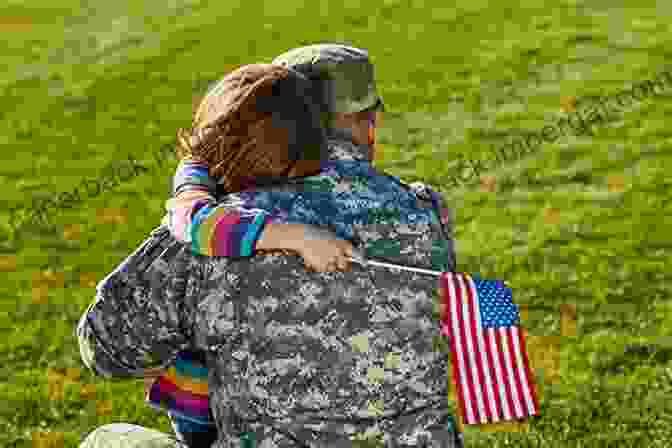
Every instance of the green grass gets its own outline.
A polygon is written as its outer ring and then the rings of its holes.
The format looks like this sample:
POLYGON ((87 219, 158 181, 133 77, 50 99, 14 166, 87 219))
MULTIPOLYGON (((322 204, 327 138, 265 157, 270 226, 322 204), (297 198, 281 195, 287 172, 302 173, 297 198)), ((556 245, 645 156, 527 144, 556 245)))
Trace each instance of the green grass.
MULTIPOLYGON (((560 447, 625 446, 667 447, 672 441, 672 283, 667 267, 670 257, 672 134, 666 127, 672 110, 672 89, 621 113, 592 137, 568 137, 543 146, 527 158, 489 169, 489 190, 473 181, 455 189, 447 186, 458 156, 487 158, 490 146, 504 143, 507 136, 537 130, 559 118, 562 98, 609 94, 656 75, 670 63, 672 4, 647 0, 620 2, 542 1, 493 2, 473 0, 458 6, 437 0, 412 1, 268 2, 243 2, 186 1, 102 2, 57 0, 35 2, 9 1, 0 7, 0 184, 3 192, 0 219, 0 301, 0 358, 0 447, 33 446, 33 434, 44 430, 62 434, 65 446, 75 446, 84 435, 102 423, 127 421, 171 432, 166 418, 145 407, 140 382, 110 382, 70 370, 72 383, 60 389, 57 372, 82 367, 74 334, 75 323, 93 297, 92 285, 117 264, 160 221, 174 162, 156 166, 151 153, 173 138, 178 126, 188 126, 194 98, 225 71, 244 63, 267 60, 292 47, 315 42, 342 41, 370 49, 388 110, 380 134, 383 169, 410 180, 423 179, 440 188, 455 211, 458 260, 462 270, 510 281, 516 302, 532 309, 525 325, 533 337, 558 337, 560 381, 551 384, 537 363, 543 391, 542 416, 533 421, 528 434, 488 433, 466 428, 469 447, 538 446, 560 447), (152 170, 68 210, 53 210, 54 230, 29 228, 12 240, 7 210, 71 190, 129 154, 152 170), (577 336, 561 336, 560 305, 573 303, 578 311, 577 336), (119 218, 105 221, 103 208, 119 218)), ((548 349, 541 346, 531 356, 538 357, 548 349)))

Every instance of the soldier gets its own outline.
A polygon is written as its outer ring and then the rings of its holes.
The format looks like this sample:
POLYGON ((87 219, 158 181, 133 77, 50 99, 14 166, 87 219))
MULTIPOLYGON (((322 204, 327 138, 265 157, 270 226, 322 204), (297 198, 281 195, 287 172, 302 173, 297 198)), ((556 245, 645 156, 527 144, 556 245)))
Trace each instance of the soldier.
MULTIPOLYGON (((321 106, 323 122, 330 144, 330 149, 345 159, 352 158, 374 161, 376 157, 376 130, 377 118, 384 110, 384 104, 377 90, 373 66, 366 50, 339 44, 316 44, 290 50, 275 58, 272 63, 285 66, 301 73, 314 83, 315 89, 315 102, 321 106), (339 141, 349 148, 354 144, 362 150, 353 154, 348 151, 339 151, 339 141)), ((441 196, 423 183, 417 182, 410 184, 403 184, 428 206, 432 206, 439 211, 439 217, 450 246, 448 250, 449 264, 455 265, 455 255, 452 243, 452 226, 450 209, 444 206, 441 196)))
MULTIPOLYGON (((233 446, 242 433, 256 433, 269 446, 349 446, 351 434, 377 428, 386 435, 388 444, 413 444, 423 430, 435 446, 447 446, 453 434, 446 424, 450 416, 447 401, 446 355, 432 353, 431 343, 436 330, 431 312, 434 283, 415 274, 367 272, 357 268, 347 273, 317 274, 305 272, 296 256, 259 255, 240 263, 218 258, 204 258, 166 243, 178 252, 170 266, 153 265, 154 273, 165 282, 169 312, 156 310, 153 314, 169 319, 158 319, 154 330, 166 336, 159 348, 151 334, 135 335, 131 325, 121 332, 111 324, 113 301, 98 301, 88 314, 97 325, 90 326, 83 319, 79 334, 84 359, 102 368, 110 368, 109 359, 123 359, 127 367, 114 366, 118 374, 127 375, 143 371, 155 362, 138 354, 172 354, 177 346, 186 345, 187 334, 176 331, 175 318, 182 313, 195 327, 192 343, 208 351, 208 365, 215 368, 212 396, 214 413, 222 431, 218 446, 233 446), (100 348, 100 341, 91 337, 95 326, 123 341, 110 353, 100 348), (275 323, 283 344, 268 335, 275 323), (292 360, 277 355, 285 350, 296 355, 292 360), (287 385, 284 380, 298 376, 299 380, 287 385), (260 281, 270 276, 273 282, 260 281)), ((331 153, 341 159, 367 160, 373 155, 370 146, 358 144, 371 139, 372 112, 380 103, 365 52, 342 46, 313 46, 287 53, 293 57, 303 54, 316 63, 310 69, 326 86, 323 91, 330 104, 341 104, 328 111, 328 119, 350 132, 333 130, 329 144, 331 153), (368 86, 360 96, 347 80, 354 77, 368 86), (371 74, 371 78, 342 74, 343 72, 371 74)), ((406 223, 387 215, 374 222, 336 222, 337 233, 352 235, 369 255, 417 266, 439 269, 454 269, 454 260, 446 226, 435 220, 406 223)), ((127 319, 145 327, 149 326, 136 320, 147 314, 115 309, 127 319)), ((427 201, 428 210, 435 206, 436 195, 417 189, 427 201)), ((128 307, 160 307, 161 298, 143 304, 127 303, 128 307)), ((353 188, 359 178, 343 176, 339 180, 353 188)), ((312 183, 329 179, 317 177, 312 183)), ((367 205, 350 204, 357 209, 367 205)), ((306 186, 295 185, 299 192, 306 186)), ((301 213, 301 204, 293 212, 301 213)))

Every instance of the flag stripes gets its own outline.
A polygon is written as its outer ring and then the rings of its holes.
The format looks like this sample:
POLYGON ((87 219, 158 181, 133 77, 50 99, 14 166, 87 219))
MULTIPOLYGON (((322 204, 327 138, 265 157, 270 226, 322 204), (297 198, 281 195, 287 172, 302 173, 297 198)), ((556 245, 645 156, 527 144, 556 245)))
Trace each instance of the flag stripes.
POLYGON ((446 309, 442 324, 442 332, 449 337, 453 362, 453 375, 461 411, 466 424, 481 424, 525 418, 538 413, 538 405, 535 393, 533 379, 525 349, 524 334, 518 324, 517 310, 511 299, 509 290, 500 282, 476 281, 466 273, 444 273, 441 278, 441 288, 446 309))

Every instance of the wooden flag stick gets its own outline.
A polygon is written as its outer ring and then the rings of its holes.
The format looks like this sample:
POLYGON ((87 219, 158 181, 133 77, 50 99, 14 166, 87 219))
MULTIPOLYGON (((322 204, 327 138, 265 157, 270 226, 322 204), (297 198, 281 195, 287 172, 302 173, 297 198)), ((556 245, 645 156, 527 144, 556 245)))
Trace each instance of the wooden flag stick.
POLYGON ((380 262, 367 259, 363 257, 359 258, 347 257, 350 261, 354 262, 366 267, 370 265, 375 266, 388 268, 397 269, 431 275, 436 276, 441 276, 442 272, 431 270, 411 267, 389 263, 380 262))

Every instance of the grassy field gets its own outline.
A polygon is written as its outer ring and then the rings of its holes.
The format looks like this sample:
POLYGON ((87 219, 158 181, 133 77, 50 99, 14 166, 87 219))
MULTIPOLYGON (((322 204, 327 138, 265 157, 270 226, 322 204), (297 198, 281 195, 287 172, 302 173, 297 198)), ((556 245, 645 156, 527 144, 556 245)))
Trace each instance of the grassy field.
POLYGON ((527 433, 494 432, 466 428, 468 447, 530 446, 557 447, 666 447, 672 445, 672 278, 669 273, 672 217, 672 131, 665 128, 672 115, 672 88, 616 113, 591 136, 568 136, 542 146, 524 159, 490 167, 481 177, 456 188, 448 185, 459 157, 488 159, 491 145, 505 144, 507 137, 538 130, 572 110, 573 99, 612 94, 672 67, 672 3, 660 1, 470 1, 457 4, 436 0, 238 2, 192 1, 6 0, 0 6, 0 184, 2 190, 0 222, 0 360, 0 447, 72 447, 98 424, 125 421, 170 431, 167 419, 144 406, 141 382, 105 382, 83 369, 74 335, 76 321, 93 298, 95 283, 129 253, 161 219, 175 161, 157 163, 154 155, 160 146, 173 141, 177 127, 187 126, 195 99, 223 73, 240 64, 267 60, 292 47, 323 41, 346 42, 369 49, 377 66, 380 87, 388 107, 381 132, 382 168, 410 180, 424 179, 440 189, 455 211, 458 258, 461 270, 507 280, 514 286, 514 301, 527 308, 524 323, 531 334, 529 343, 543 392, 542 415, 532 422, 527 433), (27 226, 20 232, 12 232, 12 211, 74 189, 84 180, 104 177, 106 167, 130 157, 147 167, 144 173, 66 209, 50 208, 51 227, 27 226))

